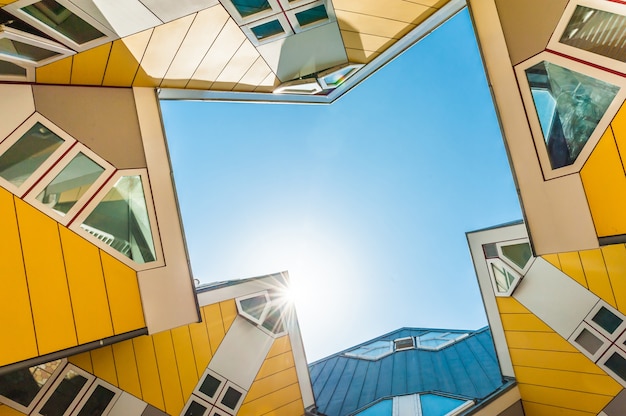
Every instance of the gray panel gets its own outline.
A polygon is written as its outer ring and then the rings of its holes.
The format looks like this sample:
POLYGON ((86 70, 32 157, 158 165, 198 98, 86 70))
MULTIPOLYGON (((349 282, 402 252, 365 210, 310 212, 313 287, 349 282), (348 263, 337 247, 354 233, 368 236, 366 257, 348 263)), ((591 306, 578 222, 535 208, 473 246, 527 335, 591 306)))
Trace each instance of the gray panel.
POLYGON ((518 401, 499 414, 498 416, 525 416, 525 415, 521 401, 518 401))
POLYGON ((604 413, 608 416, 620 416, 624 415, 624 409, 626 409, 626 390, 623 389, 620 393, 618 393, 612 401, 603 409, 604 413))
POLYGON ((144 411, 141 416, 168 416, 167 414, 156 408, 151 405, 148 405, 144 411))
POLYGON ((146 164, 133 93, 131 89, 76 87, 70 86, 52 86, 34 85, 33 90, 36 110, 113 165, 118 169, 137 168, 145 168, 146 164))
POLYGON ((544 50, 567 4, 567 0, 526 0, 522 1, 516 0, 496 0, 496 5, 512 63, 515 65, 544 50))

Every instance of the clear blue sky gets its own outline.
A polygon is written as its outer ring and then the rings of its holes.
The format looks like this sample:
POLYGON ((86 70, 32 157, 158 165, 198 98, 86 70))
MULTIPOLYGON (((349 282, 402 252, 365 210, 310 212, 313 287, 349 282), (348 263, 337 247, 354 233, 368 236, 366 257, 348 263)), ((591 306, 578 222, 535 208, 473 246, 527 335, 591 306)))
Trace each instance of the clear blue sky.
POLYGON ((467 10, 451 20, 331 106, 265 104, 161 102, 194 276, 204 282, 250 277, 288 270, 295 290, 296 306, 309 362, 403 326, 476 329, 487 324, 464 232, 521 218, 521 213, 467 10))

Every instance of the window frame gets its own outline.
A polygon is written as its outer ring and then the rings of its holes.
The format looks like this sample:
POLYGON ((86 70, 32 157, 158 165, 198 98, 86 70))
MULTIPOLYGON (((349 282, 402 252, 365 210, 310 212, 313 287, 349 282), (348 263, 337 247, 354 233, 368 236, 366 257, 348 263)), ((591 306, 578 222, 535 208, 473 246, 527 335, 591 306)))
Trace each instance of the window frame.
POLYGON ((5 38, 23 43, 42 49, 58 53, 58 55, 46 58, 39 61, 36 61, 21 57, 0 53, 0 57, 4 60, 18 64, 25 64, 35 67, 39 67, 75 54, 75 51, 68 48, 54 41, 22 31, 8 27, 2 27, 0 30, 0 39, 5 38))
POLYGON ((137 169, 117 170, 84 206, 82 210, 75 216, 69 224, 68 228, 80 235, 118 260, 136 271, 142 271, 162 267, 165 265, 156 214, 147 169, 137 169), (116 184, 118 180, 126 176, 140 176, 142 184, 154 247, 155 255, 155 261, 144 263, 138 263, 116 250, 82 228, 80 226, 116 184))
POLYGON ((210 403, 196 395, 194 391, 183 408, 180 414, 182 416, 184 416, 186 411, 188 410, 191 405, 194 400, 203 406, 206 407, 206 411, 200 416, 208 416, 214 409, 214 405, 210 403))
POLYGON ((279 0, 267 0, 271 8, 246 17, 242 16, 231 0, 218 0, 221 4, 235 21, 237 22, 239 26, 247 25, 250 23, 278 14, 282 14, 282 9, 278 1, 279 0))
POLYGON ((606 366, 606 362, 611 358, 614 353, 616 353, 622 357, 622 358, 626 359, 626 353, 616 345, 612 345, 602 356, 597 362, 597 365, 603 370, 609 374, 612 378, 626 388, 626 380, 620 376, 616 374, 613 370, 606 366))
POLYGON ((508 297, 512 296, 513 292, 517 288, 523 277, 519 272, 512 267, 510 267, 508 263, 503 261, 501 258, 497 257, 498 258, 493 258, 485 259, 493 291, 496 297, 508 297), (497 265, 503 268, 516 278, 513 280, 506 292, 499 292, 497 288, 497 284, 496 277, 493 270, 493 265, 497 265))
POLYGON ((22 8, 31 5, 41 0, 19 0, 6 6, 5 9, 12 14, 22 20, 77 52, 81 52, 114 40, 118 39, 117 34, 111 29, 75 5, 71 1, 65 0, 54 0, 75 15, 102 33, 105 36, 80 44, 54 29, 22 10, 22 8))
POLYGON ((623 16, 626 16, 623 4, 609 1, 585 0, 576 0, 568 3, 548 43, 547 48, 554 51, 568 55, 586 62, 596 64, 602 67, 616 70, 622 73, 626 73, 626 62, 622 62, 618 60, 559 42, 578 5, 623 16))
POLYGON ((20 63, 14 62, 11 60, 6 59, 4 54, 0 60, 4 61, 11 64, 18 66, 24 69, 27 73, 23 76, 19 75, 0 74, 0 80, 5 81, 32 82, 36 81, 35 80, 35 71, 33 65, 27 65, 21 62, 20 63))
POLYGON ((408 337, 398 338, 397 338, 393 340, 393 344, 394 352, 404 351, 409 350, 416 349, 416 342, 415 337, 411 336, 408 337), (402 347, 398 348, 397 344, 398 342, 407 341, 407 340, 411 340, 411 345, 409 346, 402 347))
POLYGON ((328 24, 336 21, 336 15, 331 2, 327 2, 324 0, 317 0, 300 6, 292 5, 289 9, 285 9, 285 13, 287 16, 291 25, 296 33, 298 33, 328 24), (324 5, 328 18, 318 21, 310 23, 304 26, 300 25, 296 15, 297 14, 319 6, 324 5))
MULTIPOLYGON (((41 402, 43 398, 56 380, 59 376, 64 370, 67 364, 67 359, 64 357, 59 365, 51 375, 48 380, 37 393, 31 402, 28 406, 24 406, 12 400, 7 397, 0 395, 0 403, 19 411, 25 414, 30 414, 37 405, 41 402)), ((32 366, 28 368, 35 367, 36 366, 32 366)))
MULTIPOLYGON (((431 351, 438 351, 451 345, 463 339, 467 338, 471 334, 467 333, 444 332, 434 331, 431 330, 424 333, 415 337, 415 341, 416 349, 431 351), (420 337, 426 335, 431 332, 440 333, 440 336, 444 336, 448 334, 454 334, 458 336, 443 343, 435 347, 425 346, 420 345, 420 337)), ((436 340, 439 337, 435 337, 436 340)))
POLYGON ((0 185, 22 199, 28 191, 35 185, 45 173, 59 162, 63 157, 77 142, 74 138, 42 115, 38 113, 34 113, 9 135, 4 140, 0 141, 0 157, 16 143, 37 123, 41 124, 56 135, 60 137, 64 142, 54 151, 48 157, 20 186, 16 186, 4 178, 0 176, 0 185))
POLYGON ((108 181, 117 169, 81 143, 77 142, 72 148, 67 151, 59 161, 42 176, 32 188, 24 195, 23 199, 60 223, 66 226, 73 221, 74 218, 108 181), (43 191, 58 174, 69 165, 69 164, 78 153, 82 153, 103 168, 104 170, 95 182, 89 186, 88 190, 79 198, 68 212, 64 215, 60 214, 52 208, 37 200, 38 194, 43 191))
POLYGON ((197 384, 192 393, 194 395, 213 406, 214 406, 218 398, 228 382, 226 378, 218 374, 209 368, 207 367, 200 378, 197 384), (199 390, 207 375, 210 375, 214 378, 220 381, 213 398, 207 395, 199 390))
POLYGON ((257 292, 242 296, 235 299, 237 310, 239 315, 259 326, 263 326, 262 325, 269 312, 271 304, 271 299, 267 290, 257 292), (264 295, 266 302, 264 306, 260 318, 256 318, 245 312, 241 304, 241 300, 242 301, 253 298, 259 297, 264 295))
POLYGON ((626 80, 620 76, 550 52, 544 51, 515 66, 515 72, 520 92, 532 134, 535 148, 545 181, 576 173, 580 171, 622 105, 626 98, 626 80), (548 62, 587 76, 619 87, 618 91, 574 162, 572 164, 555 169, 552 168, 545 140, 536 109, 532 93, 525 71, 543 61, 548 62))
POLYGON ((33 416, 45 416, 40 413, 41 409, 45 406, 52 395, 63 379, 65 374, 71 370, 79 374, 87 379, 86 383, 79 391, 74 399, 73 399, 64 413, 64 415, 69 414, 75 409, 77 405, 82 399, 93 383, 96 379, 95 376, 68 362, 64 367, 60 375, 56 377, 53 384, 51 384, 46 393, 41 399, 37 405, 33 410, 31 414, 33 416))
POLYGON ((122 390, 103 380, 98 378, 96 378, 89 388, 84 394, 81 399, 73 410, 68 416, 78 416, 78 415, 93 393, 98 386, 102 386, 108 390, 114 392, 114 396, 113 397, 102 413, 102 415, 107 415, 114 406, 117 401, 122 394, 122 390))
POLYGON ((598 302, 584 319, 585 324, 586 323, 596 331, 613 343, 626 331, 626 318, 623 314, 607 303, 603 300, 599 300, 598 302), (613 334, 612 334, 607 331, 597 323, 593 321, 593 317, 604 307, 612 313, 619 318, 622 319, 622 323, 617 327, 613 334))
POLYGON ((532 246, 528 238, 521 238, 523 239, 518 239, 499 242, 495 243, 498 254, 499 259, 503 261, 507 265, 513 268, 513 270, 517 272, 523 277, 528 271, 536 258, 532 251, 532 246), (523 268, 521 268, 515 264, 512 260, 505 256, 502 250, 502 246, 507 246, 519 244, 522 244, 525 243, 529 245, 531 252, 531 257, 523 268))
POLYGON ((226 412, 232 415, 236 415, 243 403, 247 394, 247 391, 239 386, 228 380, 227 380, 224 386, 215 401, 215 407, 221 411, 226 412), (229 387, 233 389, 242 394, 241 395, 234 409, 232 409, 223 404, 222 401, 228 391, 229 387))
POLYGON ((395 353, 393 341, 389 340, 380 340, 373 340, 363 344, 341 354, 346 357, 351 358, 360 359, 370 361, 376 361, 395 353), (360 349, 377 342, 386 342, 388 345, 388 349, 387 351, 376 356, 371 356, 363 354, 353 353, 352 351, 360 349))
POLYGON ((594 362, 598 361, 602 355, 606 352, 611 343, 608 339, 601 334, 593 327, 586 322, 584 320, 572 334, 569 339, 569 342, 572 344, 582 353, 588 358, 594 362), (580 344, 576 342, 576 338, 583 332, 584 329, 588 331, 597 338, 603 342, 602 346, 600 346, 596 352, 592 354, 591 352, 587 350, 580 344))
POLYGON ((360 70, 364 65, 362 64, 354 64, 348 63, 335 66, 317 74, 317 79, 319 84, 322 88, 324 90, 334 89, 337 88, 360 70), (333 84, 329 84, 323 79, 335 73, 346 68, 351 68, 351 70, 347 75, 341 84, 337 85, 333 84))
POLYGON ((288 37, 294 33, 289 22, 283 13, 273 14, 242 26, 240 28, 254 46, 259 46, 281 39, 288 37), (253 28, 272 21, 274 20, 278 20, 283 28, 283 33, 273 35, 262 39, 258 39, 252 30, 253 28))

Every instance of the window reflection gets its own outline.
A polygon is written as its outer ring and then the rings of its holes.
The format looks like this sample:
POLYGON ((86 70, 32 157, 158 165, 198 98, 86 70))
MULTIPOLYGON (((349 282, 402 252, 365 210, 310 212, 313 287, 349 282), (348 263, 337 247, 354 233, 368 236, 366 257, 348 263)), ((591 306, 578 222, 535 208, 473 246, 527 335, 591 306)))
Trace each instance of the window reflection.
POLYGON ((29 407, 40 391, 52 378, 54 373, 61 364, 63 360, 58 360, 24 369, 22 369, 0 375, 0 395, 5 397, 25 407, 29 407))

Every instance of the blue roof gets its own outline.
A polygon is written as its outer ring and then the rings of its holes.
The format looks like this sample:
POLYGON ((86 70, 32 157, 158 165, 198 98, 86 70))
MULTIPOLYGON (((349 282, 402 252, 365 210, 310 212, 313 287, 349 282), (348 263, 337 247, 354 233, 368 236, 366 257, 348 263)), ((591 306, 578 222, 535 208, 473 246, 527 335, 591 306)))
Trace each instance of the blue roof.
POLYGON ((482 400, 506 383, 500 372, 490 331, 486 327, 476 331, 442 330, 418 328, 403 328, 313 363, 309 365, 310 374, 318 411, 329 416, 348 415, 382 398, 410 394, 430 392, 438 392, 468 399, 482 400), (470 335, 437 351, 417 349, 398 351, 376 360, 348 357, 344 353, 375 341, 419 336, 433 331, 450 332, 470 335))

